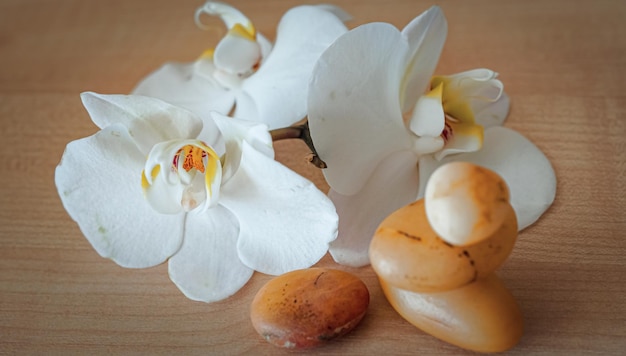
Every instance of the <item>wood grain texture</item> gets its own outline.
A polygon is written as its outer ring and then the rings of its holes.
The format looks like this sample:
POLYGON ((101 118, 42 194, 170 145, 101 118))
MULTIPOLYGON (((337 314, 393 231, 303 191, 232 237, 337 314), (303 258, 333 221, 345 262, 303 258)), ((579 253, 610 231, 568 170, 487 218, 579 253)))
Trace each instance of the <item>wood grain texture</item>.
MULTIPOLYGON (((203 1, 127 0, 3 0, 0 4, 0 163, 0 317, 0 354, 281 354, 256 334, 249 320, 249 306, 255 293, 270 277, 257 273, 248 285, 227 301, 211 304, 191 302, 168 279, 166 265, 144 270, 126 270, 98 256, 63 209, 52 177, 67 142, 96 132, 80 102, 79 92, 128 93, 138 80, 167 61, 191 61, 206 48, 215 44, 220 31, 204 32, 194 27, 193 12, 203 1)), ((626 123, 626 3, 618 0, 474 1, 375 1, 335 0, 354 17, 349 27, 372 21, 387 21, 401 28, 433 3, 441 5, 449 21, 449 35, 437 73, 446 74, 483 66, 498 71, 513 102, 507 125, 531 139, 552 161, 559 181, 556 202, 537 224, 523 231, 513 253, 498 274, 521 303, 526 323, 525 335, 510 354, 622 354, 626 348, 626 123)), ((386 301, 371 268, 354 269, 339 267, 361 276, 371 292, 371 306, 361 325, 350 334, 310 354, 461 354, 465 352, 424 334, 399 317, 386 301)), ((301 2, 288 0, 236 0, 231 2, 252 18, 259 31, 274 39, 276 25, 285 10, 301 2)), ((306 147, 299 142, 277 142, 277 159, 315 182, 323 190, 328 189, 319 170, 305 164, 306 147)), ((318 266, 337 267, 328 256, 318 266)))

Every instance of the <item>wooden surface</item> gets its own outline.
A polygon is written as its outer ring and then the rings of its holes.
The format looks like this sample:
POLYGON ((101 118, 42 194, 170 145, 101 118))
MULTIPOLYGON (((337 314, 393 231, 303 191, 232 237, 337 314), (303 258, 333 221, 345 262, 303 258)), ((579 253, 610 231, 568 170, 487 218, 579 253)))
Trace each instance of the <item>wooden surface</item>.
MULTIPOLYGON (((205 32, 194 27, 193 12, 203 1, 135 0, 67 0, 49 1, 1 0, 0 5, 0 291, 0 354, 276 354, 280 351, 262 340, 253 330, 247 314, 255 292, 270 278, 257 273, 245 288, 224 303, 204 304, 187 300, 168 279, 166 265, 144 270, 126 270, 97 255, 61 206, 52 175, 67 142, 96 132, 79 100, 79 92, 126 93, 145 75, 168 60, 190 61, 215 42, 220 31, 205 32)), ((449 21, 449 35, 437 73, 445 74, 484 66, 499 72, 513 103, 507 124, 535 142, 553 162, 559 180, 556 202, 537 224, 522 233, 512 255, 498 273, 521 303, 527 325, 524 337, 509 354, 622 354, 626 348, 626 178, 626 1, 363 1, 333 1, 355 16, 349 27, 372 21, 385 21, 401 27, 433 3, 440 3, 449 21)), ((387 303, 370 268, 345 269, 363 278, 371 292, 371 306, 361 325, 349 335, 310 354, 464 354, 462 350, 429 337, 400 318, 387 303)), ((254 21, 260 31, 273 39, 278 18, 298 1, 232 1, 254 21)), ((315 181, 321 189, 327 189, 320 172, 304 163, 305 147, 299 142, 277 142, 277 159, 315 181)), ((319 265, 336 266, 327 257, 319 265)))

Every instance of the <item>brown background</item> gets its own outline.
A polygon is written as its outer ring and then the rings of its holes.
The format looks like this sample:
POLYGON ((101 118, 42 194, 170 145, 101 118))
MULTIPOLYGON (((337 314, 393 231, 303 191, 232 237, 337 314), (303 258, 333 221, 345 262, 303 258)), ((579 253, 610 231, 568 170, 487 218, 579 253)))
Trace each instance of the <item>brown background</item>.
MULTIPOLYGON (((51 1, 1 0, 0 11, 0 353, 32 353, 273 354, 279 351, 259 338, 248 320, 249 304, 255 292, 269 277, 257 273, 246 287, 229 300, 209 305, 187 300, 168 279, 166 265, 144 270, 126 270, 97 255, 62 208, 53 181, 53 172, 67 142, 96 132, 79 100, 79 92, 128 93, 139 79, 168 60, 192 61, 223 32, 205 32, 194 27, 193 12, 203 1, 132 0, 67 0, 51 1)), ((559 181, 556 202, 536 225, 522 232, 514 252, 499 273, 521 304, 527 327, 522 341, 510 354, 620 354, 626 347, 626 232, 625 170, 626 166, 626 1, 333 1, 353 15, 350 27, 373 21, 387 21, 401 28, 433 3, 441 4, 449 22, 449 35, 437 73, 446 74, 484 66, 498 71, 512 100, 512 111, 506 125, 529 137, 552 160, 559 181)), ((426 335, 400 318, 385 301, 371 268, 349 269, 366 281, 372 297, 368 315, 353 333, 313 352, 324 354, 461 354, 465 352, 426 335)), ((232 1, 272 40, 280 16, 299 1, 232 1)), ((320 172, 304 163, 305 147, 299 142, 277 142, 277 159, 315 181, 321 189, 327 189, 320 172)), ((327 257, 319 265, 335 266, 327 257)))

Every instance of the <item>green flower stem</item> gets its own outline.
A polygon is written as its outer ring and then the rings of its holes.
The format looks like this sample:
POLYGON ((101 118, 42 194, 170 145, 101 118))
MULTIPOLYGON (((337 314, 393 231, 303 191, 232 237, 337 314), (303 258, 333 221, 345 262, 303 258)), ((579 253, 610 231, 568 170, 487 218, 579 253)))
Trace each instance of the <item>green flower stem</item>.
POLYGON ((284 139, 299 139, 305 142, 305 143, 312 152, 307 156, 307 160, 318 168, 323 169, 327 167, 325 162, 319 158, 310 135, 309 125, 307 119, 301 124, 297 124, 289 127, 271 130, 270 133, 273 141, 283 140, 284 139))

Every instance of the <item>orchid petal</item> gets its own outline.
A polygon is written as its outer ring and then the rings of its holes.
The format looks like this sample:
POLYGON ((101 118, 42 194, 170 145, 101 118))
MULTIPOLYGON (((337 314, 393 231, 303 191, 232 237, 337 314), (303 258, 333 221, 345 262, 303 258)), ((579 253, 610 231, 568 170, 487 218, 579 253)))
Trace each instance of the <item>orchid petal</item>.
POLYGON ((438 62, 447 34, 447 21, 441 9, 437 6, 433 6, 414 19, 402 30, 402 35, 408 41, 410 48, 410 58, 404 78, 402 86, 402 93, 400 97, 402 112, 407 112, 413 108, 417 100, 427 89, 438 62))
POLYGON ((188 214, 185 226, 185 234, 184 241, 180 249, 169 261, 169 272, 170 278, 189 299, 206 302, 212 302, 224 299, 236 293, 252 276, 253 270, 243 264, 237 254, 237 239, 239 231, 236 219, 228 210, 220 206, 216 206, 208 211, 199 213, 195 211, 188 214))
POLYGON ((257 33, 256 39, 258 44, 259 44, 261 52, 261 65, 264 61, 266 57, 267 58, 271 52, 273 48, 273 45, 271 41, 270 41, 260 33, 257 33))
POLYGON ((445 126, 445 118, 444 109, 442 103, 442 97, 443 85, 439 85, 425 95, 421 96, 418 100, 413 111, 409 126, 412 131, 419 136, 424 136, 437 137, 441 135, 445 126))
POLYGON ((145 158, 144 154, 138 150, 128 130, 122 124, 115 124, 105 128, 92 136, 72 142, 68 145, 61 161, 56 169, 55 182, 63 204, 69 214, 78 224, 84 235, 101 256, 110 258, 120 265, 126 267, 138 268, 154 266, 163 262, 179 248, 182 238, 183 215, 163 215, 156 212, 144 199, 141 188, 140 177, 145 158))
POLYGON ((485 131, 485 137, 483 147, 480 151, 449 156, 439 162, 431 157, 422 157, 419 164, 420 176, 420 198, 424 193, 426 182, 434 170, 439 166, 452 161, 468 161, 488 168, 499 174, 506 182, 510 190, 511 204, 515 210, 518 222, 518 229, 522 230, 536 221, 549 207, 555 199, 556 191, 556 178, 555 173, 549 161, 541 151, 531 142, 519 133, 503 127, 495 126, 485 131))
POLYGON ((352 20, 352 16, 340 7, 330 4, 319 4, 314 6, 318 8, 331 13, 341 20, 342 22, 346 22, 352 20))
POLYGON ((409 149, 413 143, 413 136, 404 125, 398 99, 403 70, 407 57, 408 45, 395 27, 382 23, 372 23, 358 27, 342 36, 324 52, 315 67, 309 89, 309 123, 312 138, 319 156, 329 166, 323 172, 331 187, 339 194, 352 195, 362 189, 369 177, 382 160, 394 152, 409 149))
POLYGON ((208 27, 204 25, 200 19, 201 14, 207 14, 213 16, 219 16, 229 30, 239 24, 245 26, 248 31, 255 32, 254 27, 249 19, 241 12, 237 9, 224 3, 219 2, 207 1, 205 4, 197 9, 195 15, 195 20, 197 25, 202 28, 208 27))
POLYGON ((82 102, 97 127, 104 128, 117 122, 124 125, 142 153, 147 154, 154 144, 158 142, 191 137, 196 137, 202 128, 202 121, 194 115, 186 110, 171 105, 158 99, 136 95, 103 95, 90 92, 81 93, 82 102))
POLYGON ((253 100, 239 102, 238 98, 235 116, 262 122, 267 124, 272 129, 288 126, 301 119, 307 114, 307 88, 311 73, 315 63, 323 51, 338 37, 347 31, 345 25, 333 13, 314 6, 300 6, 289 10, 283 17, 278 25, 276 42, 272 51, 260 67, 258 71, 243 82, 242 91, 253 100), (243 112, 256 112, 258 116, 252 117, 245 116, 243 112), (243 105, 255 105, 254 109, 248 108, 243 105))
POLYGON ((214 112, 211 116, 215 124, 219 129, 228 148, 227 150, 229 154, 234 151, 239 151, 239 157, 241 153, 241 142, 246 141, 254 148, 261 153, 270 158, 274 159, 273 140, 268 130, 267 125, 253 121, 239 119, 235 119, 214 112))
POLYGON ((482 104, 474 103, 473 107, 476 123, 484 127, 485 129, 494 126, 501 126, 507 117, 509 112, 510 104, 509 96, 503 91, 499 98, 494 102, 480 102, 482 104))
POLYGON ((476 68, 478 69, 473 69, 457 73, 450 75, 444 76, 455 82, 459 82, 470 78, 475 81, 481 82, 485 82, 497 78, 497 73, 489 69, 483 68, 476 68))
POLYGON ((253 120, 257 122, 262 122, 267 125, 268 124, 258 119, 259 117, 259 112, 255 100, 247 92, 239 90, 237 93, 236 102, 236 109, 232 117, 248 120, 253 120))
POLYGON ((251 145, 257 151, 269 158, 274 159, 273 142, 266 125, 257 122, 235 119, 233 119, 217 113, 213 113, 212 117, 222 134, 225 143, 227 155, 224 156, 223 181, 225 182, 238 170, 242 154, 241 148, 244 141, 251 145))
POLYGON ((234 105, 235 97, 233 92, 220 86, 212 77, 215 69, 211 59, 201 58, 193 63, 168 63, 146 77, 140 82, 132 92, 134 94, 157 98, 190 111, 201 117, 206 118, 212 110, 228 115, 234 105))
POLYGON ((368 250, 370 242, 380 222, 390 214, 401 207, 414 201, 417 195, 418 181, 417 158, 413 152, 403 151, 394 154, 381 162, 362 190, 357 194, 350 196, 344 196, 331 189, 329 196, 335 205, 340 216, 339 225, 339 234, 336 240, 331 243, 330 252, 335 261, 343 265, 358 267, 369 264, 368 250))
POLYGON ((221 204, 230 210, 238 219, 240 227, 240 236, 238 242, 239 255, 244 264, 262 273, 277 275, 296 269, 307 268, 319 261, 327 252, 329 242, 335 239, 337 232, 337 216, 332 202, 309 181, 251 147, 245 140, 242 144, 241 164, 230 180, 223 185, 221 204))
POLYGON ((222 156, 225 151, 225 147, 224 140, 220 131, 218 127, 213 119, 212 114, 207 117, 202 119, 203 126, 201 132, 198 134, 197 139, 203 142, 207 145, 214 149, 218 156, 222 156))

